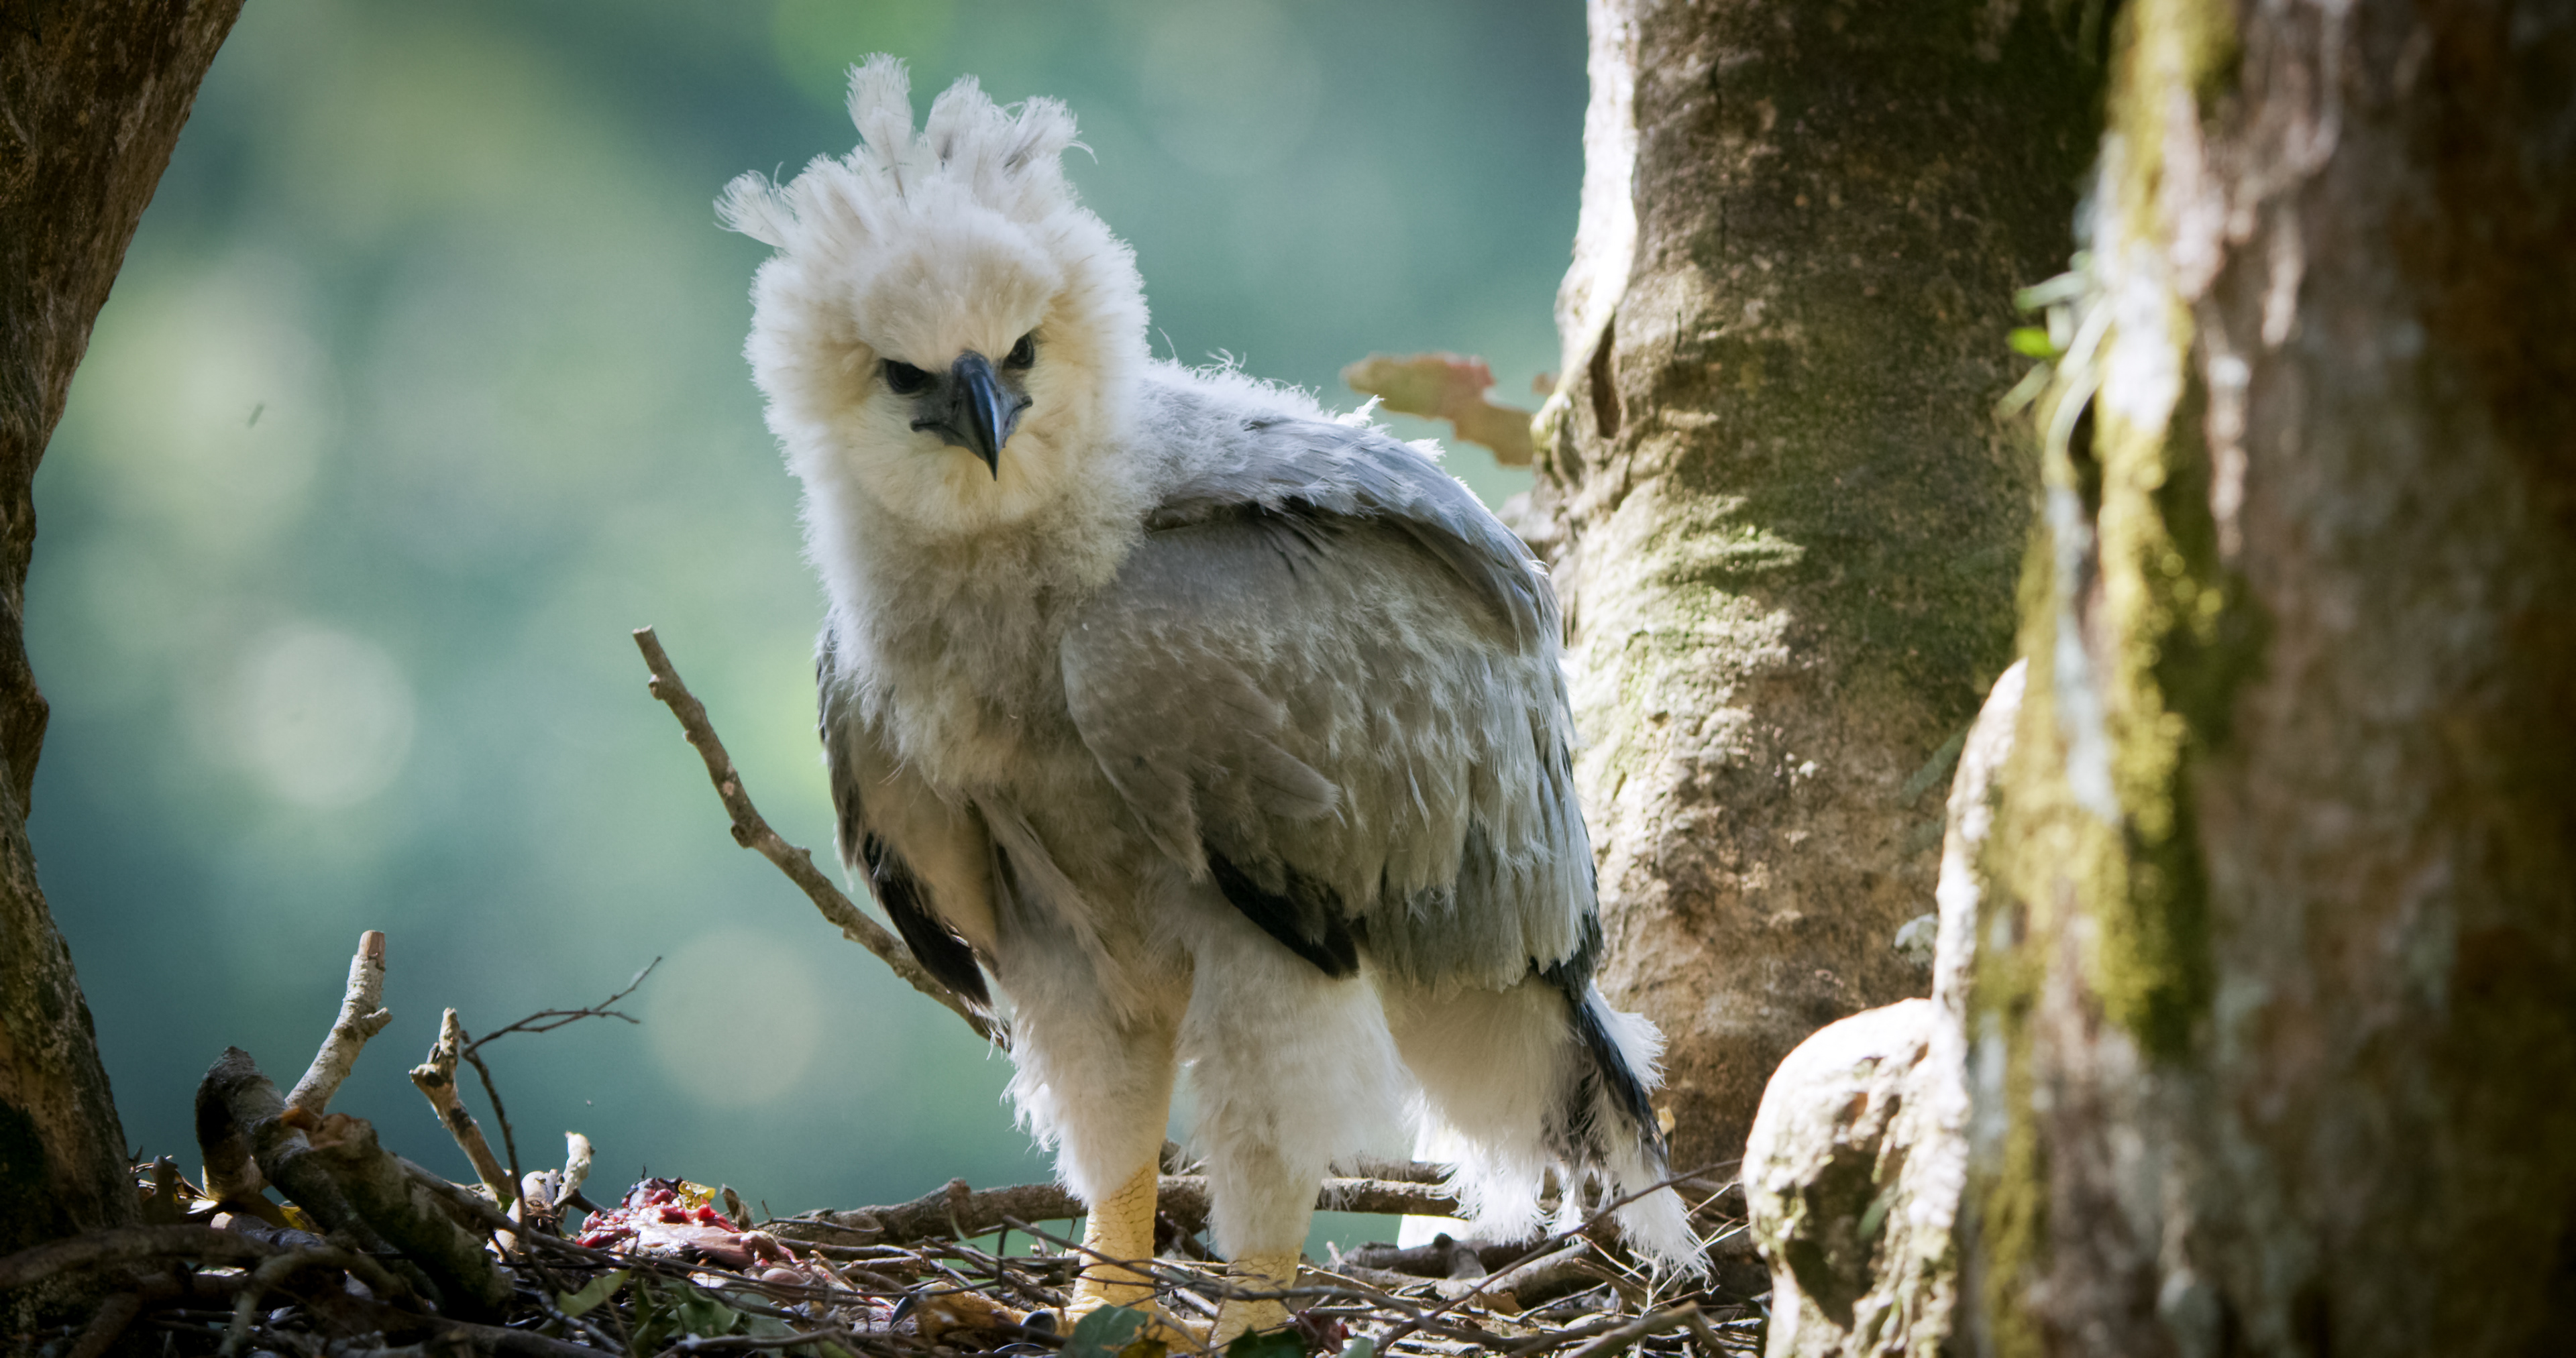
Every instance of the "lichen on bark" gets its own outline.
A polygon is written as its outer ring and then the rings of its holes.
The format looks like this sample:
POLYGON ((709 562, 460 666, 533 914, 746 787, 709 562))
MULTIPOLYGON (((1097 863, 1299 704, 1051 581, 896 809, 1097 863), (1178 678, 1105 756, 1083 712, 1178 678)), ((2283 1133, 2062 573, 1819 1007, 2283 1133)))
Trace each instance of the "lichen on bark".
POLYGON ((2576 142, 2551 132, 2576 114, 2576 16, 2499 3, 2429 11, 2373 0, 2327 10, 2142 0, 2121 13, 2109 123, 2092 203, 2085 313, 2041 410, 2047 506, 2022 611, 2031 691, 1990 856, 1971 1083, 1977 1103, 1967 1254, 1972 1349, 1986 1353, 2516 1353, 2576 1320, 2576 914, 2576 617, 2539 603, 2576 587, 2576 473, 2532 450, 2564 446, 2576 360, 2556 315, 2576 296, 2576 142))

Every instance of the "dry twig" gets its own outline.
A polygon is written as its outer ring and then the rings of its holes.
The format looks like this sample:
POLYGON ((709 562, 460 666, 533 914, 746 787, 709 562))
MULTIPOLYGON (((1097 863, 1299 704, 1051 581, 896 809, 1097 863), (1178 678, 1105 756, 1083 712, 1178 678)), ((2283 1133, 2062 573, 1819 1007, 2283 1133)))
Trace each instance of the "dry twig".
MULTIPOLYGON (((1605 1203, 1576 1227, 1544 1238, 1532 1249, 1505 1269, 1496 1271, 1428 1314, 1435 1319, 1492 1290, 1495 1282, 1539 1261, 1569 1241, 1608 1222, 1619 1208, 1665 1188, 1695 1180, 1711 1171, 1705 1168, 1682 1174, 1671 1175, 1657 1184, 1638 1189, 1605 1203)), ((1385 1342, 1389 1346, 1422 1326, 1419 1320, 1397 1327, 1385 1342)))
POLYGON ((657 956, 638 971, 624 987, 597 1003, 576 1009, 544 1009, 473 1040, 463 1048, 469 1054, 503 1037, 518 1033, 536 1034, 550 1032, 587 1018, 615 1018, 633 1025, 640 1022, 633 1016, 614 1007, 634 993, 658 966, 662 958, 657 956))
POLYGON ((697 750, 732 821, 732 834, 739 845, 759 851, 802 889, 824 917, 848 938, 869 950, 916 990, 950 1008, 985 1040, 1008 1046, 1007 1028, 997 1019, 986 1016, 925 971, 895 935, 866 915, 813 864, 809 851, 785 841, 757 812, 729 755, 715 731, 702 703, 687 689, 651 627, 645 627, 632 634, 651 672, 650 691, 673 710, 690 744, 697 750))

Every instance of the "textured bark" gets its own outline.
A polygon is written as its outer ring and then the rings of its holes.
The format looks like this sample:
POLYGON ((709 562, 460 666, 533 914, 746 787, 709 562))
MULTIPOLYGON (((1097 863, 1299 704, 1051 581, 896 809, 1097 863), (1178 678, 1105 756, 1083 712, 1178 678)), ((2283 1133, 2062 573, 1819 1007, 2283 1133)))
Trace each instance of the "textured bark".
POLYGON ((0 1255, 79 1230, 129 1221, 136 1210, 121 1131, 69 955, 39 889, 25 822, 47 711, 23 647, 24 586, 35 534, 31 484, 92 327, 212 57, 238 11, 239 0, 8 0, 0 5, 0 1255))
POLYGON ((1974 1009, 1970 1296, 1977 1353, 2505 1355, 2564 1351, 2576 1321, 2576 594, 2576 9, 2558 4, 2141 0, 2122 15, 2080 336, 2045 401, 2047 512, 2023 618, 2029 694, 1991 850, 1974 1009))
POLYGON ((1862 1354, 1930 1358, 1952 1354, 1960 1266, 1956 1228, 1969 1159, 1966 1003, 1975 968, 1982 886, 1976 870, 1992 834, 1999 776, 2011 753, 2027 670, 2018 664, 1999 679, 1968 735, 1947 802, 1932 996, 1864 1012, 1818 1030, 1773 1073, 1751 1133, 1743 1169, 1748 1223, 1773 1276, 1769 1358, 1862 1354))
POLYGON ((1929 1056, 1937 1017, 1933 1000, 1911 999, 1844 1018, 1808 1037, 1774 1073, 1748 1141, 1744 1171, 1749 1225, 1772 1272, 1769 1358, 1819 1358, 1887 1354, 1938 1358, 1953 1300, 1951 1277, 1938 1267, 1950 1256, 1955 1185, 1948 1202, 1918 1200, 1909 1181, 1924 1161, 1964 1156, 1964 1138, 1947 1144, 1925 1123, 1957 1075, 1929 1056), (1918 1232, 1911 1218, 1918 1206, 1930 1209, 1918 1232))
POLYGON ((1524 527, 1548 554, 1567 606, 1584 793, 1600 860, 1612 998, 1651 1016, 1666 1032, 1677 1166, 1735 1159, 1772 1068, 1810 1031, 1841 1016, 1923 992, 1923 974, 1890 947, 1900 925, 1929 911, 1946 769, 1985 689, 2011 660, 2014 583, 2035 491, 2029 461, 1991 409, 2016 375, 2007 344, 2014 290, 2061 268, 2076 191, 2096 138, 2096 75, 2045 7, 1971 2, 1867 6, 1743 0, 1698 5, 1594 0, 1586 180, 1575 262, 1558 300, 1565 376, 1540 418, 1539 480, 1524 527))

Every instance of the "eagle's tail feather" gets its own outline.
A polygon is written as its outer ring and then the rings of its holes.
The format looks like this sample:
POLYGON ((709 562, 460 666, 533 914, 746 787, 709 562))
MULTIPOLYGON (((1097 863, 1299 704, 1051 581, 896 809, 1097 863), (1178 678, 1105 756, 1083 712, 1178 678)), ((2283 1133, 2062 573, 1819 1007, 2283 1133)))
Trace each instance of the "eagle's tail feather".
MULTIPOLYGON (((1564 1113, 1566 1157, 1578 1171, 1592 1169, 1603 1180, 1601 1202, 1644 1193, 1614 1213, 1628 1245, 1666 1267, 1694 1274, 1705 1270, 1704 1250, 1688 1222, 1686 1207, 1673 1187, 1654 1188, 1669 1176, 1664 1137, 1647 1094, 1660 1083, 1661 1034, 1644 1017, 1611 1009, 1595 987, 1587 984, 1579 996, 1569 996, 1572 1024, 1580 1045, 1572 1093, 1564 1113)), ((1559 1211, 1568 1226, 1580 1220, 1588 1209, 1580 1192, 1568 1192, 1559 1211)))
POLYGON ((1703 1256, 1678 1193, 1658 1186, 1667 1176, 1662 1139, 1648 1097, 1656 1084, 1661 1038, 1645 1019, 1611 1009, 1585 976, 1540 976, 1509 990, 1398 994, 1389 1009, 1400 1052, 1422 1089, 1425 1154, 1456 1165, 1452 1180, 1471 1234, 1487 1240, 1525 1239, 1546 1223, 1538 1189, 1552 1167, 1562 1186, 1558 1225, 1576 1225, 1603 1203, 1653 1188, 1614 1213, 1629 1243, 1660 1266, 1692 1274, 1705 1268, 1703 1256))

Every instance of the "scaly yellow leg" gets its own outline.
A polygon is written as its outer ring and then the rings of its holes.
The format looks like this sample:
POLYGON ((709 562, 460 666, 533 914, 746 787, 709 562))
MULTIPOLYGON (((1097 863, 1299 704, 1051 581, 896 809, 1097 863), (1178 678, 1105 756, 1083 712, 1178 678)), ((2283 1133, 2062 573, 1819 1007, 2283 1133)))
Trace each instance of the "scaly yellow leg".
MULTIPOLYGON (((1273 1331, 1287 1327, 1290 1311, 1284 1302, 1274 1299, 1228 1298, 1222 1303, 1209 1342, 1211 1348, 1221 1350, 1235 1338, 1249 1331, 1273 1331)), ((1257 1291, 1278 1291, 1294 1286, 1300 1261, 1299 1253, 1293 1249, 1282 1253, 1247 1255, 1232 1262, 1227 1273, 1238 1286, 1257 1291)))
POLYGON ((1151 1278, 1136 1269, 1109 1261, 1149 1261, 1153 1258, 1157 1192, 1157 1166, 1150 1163, 1104 1200, 1090 1205, 1083 1240, 1087 1262, 1079 1271, 1073 1300, 1066 1308, 1067 1333, 1072 1322, 1105 1305, 1152 1310, 1154 1290, 1151 1278))

